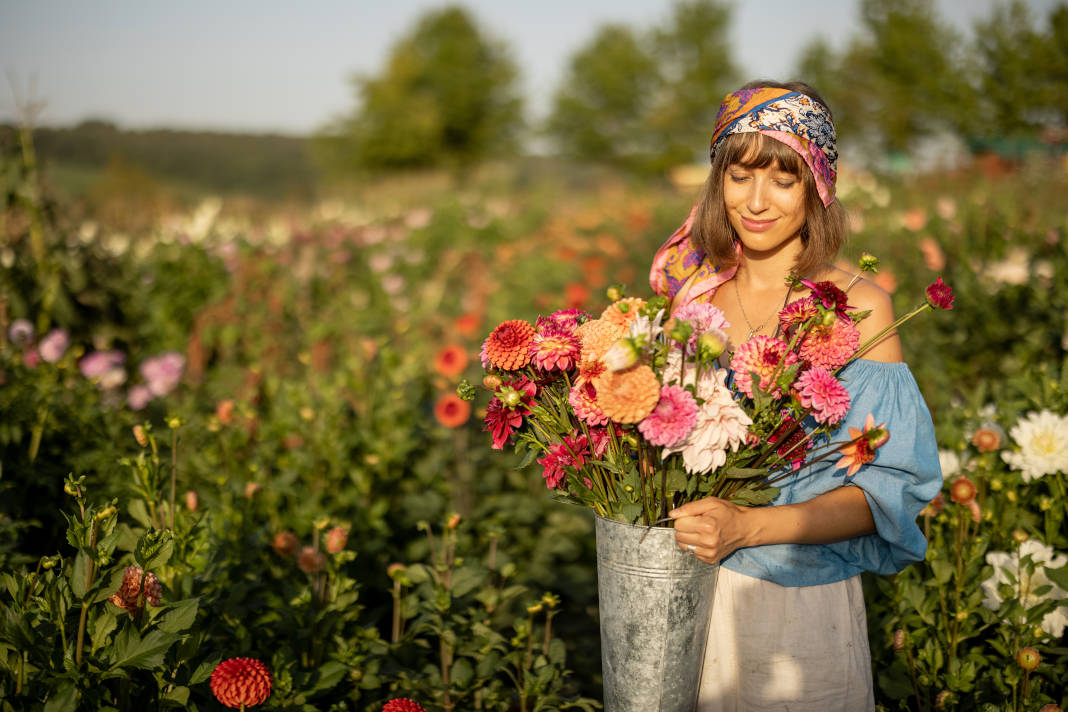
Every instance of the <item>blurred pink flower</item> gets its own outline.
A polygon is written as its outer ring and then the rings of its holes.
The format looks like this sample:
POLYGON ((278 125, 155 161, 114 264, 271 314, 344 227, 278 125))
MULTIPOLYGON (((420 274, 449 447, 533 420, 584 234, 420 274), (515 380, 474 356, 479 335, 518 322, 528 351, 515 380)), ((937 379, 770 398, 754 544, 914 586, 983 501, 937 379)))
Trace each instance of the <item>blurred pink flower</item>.
POLYGON ((945 266, 945 256, 941 248, 935 240, 929 237, 925 237, 919 242, 918 246, 924 257, 925 265, 930 269, 934 271, 941 271, 945 266))
POLYGON ((921 208, 915 208, 905 212, 902 217, 902 223, 905 228, 911 231, 916 232, 923 229, 927 222, 927 212, 921 208))
POLYGON ((26 346, 33 342, 35 334, 35 330, 32 323, 26 319, 17 319, 11 323, 8 333, 9 339, 17 346, 26 346))
POLYGON ((127 404, 130 409, 137 411, 142 409, 153 399, 153 395, 147 386, 139 384, 130 389, 127 395, 127 404))
POLYGON ((38 347, 38 353, 43 360, 49 363, 55 363, 59 361, 68 348, 70 341, 68 333, 62 329, 52 329, 41 341, 38 347))
POLYGON ((155 397, 163 397, 172 391, 178 384, 185 366, 185 357, 177 352, 168 352, 146 360, 140 365, 140 373, 147 383, 148 391, 155 397))
POLYGON ((116 387, 125 381, 126 376, 123 366, 125 359, 125 354, 117 350, 109 350, 105 351, 93 351, 81 359, 78 363, 79 370, 86 379, 98 379, 102 387, 109 388, 116 387))

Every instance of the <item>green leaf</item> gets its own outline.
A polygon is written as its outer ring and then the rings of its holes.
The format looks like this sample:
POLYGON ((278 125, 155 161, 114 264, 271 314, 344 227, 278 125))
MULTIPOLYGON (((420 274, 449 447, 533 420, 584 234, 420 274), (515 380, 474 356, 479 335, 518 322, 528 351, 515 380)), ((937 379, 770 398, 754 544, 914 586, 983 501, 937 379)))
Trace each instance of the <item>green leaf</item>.
POLYGON ((189 687, 179 686, 170 690, 163 695, 163 700, 168 702, 175 703, 175 705, 183 707, 187 705, 190 692, 189 687))
POLYGON ((74 562, 71 578, 71 588, 75 596, 78 600, 82 600, 85 596, 87 589, 87 577, 90 560, 85 551, 79 551, 74 562))
POLYGON ((319 667, 317 671, 317 678, 314 686, 308 691, 308 695, 321 691, 330 689, 336 686, 342 679, 349 670, 348 666, 336 660, 331 660, 319 667))
POLYGON ((474 670, 470 662, 467 658, 459 658, 453 664, 450 671, 451 683, 461 688, 468 686, 471 682, 474 676, 474 670))
POLYGON ((125 573, 125 567, 120 566, 112 569, 109 579, 106 583, 98 586, 93 586, 96 592, 92 597, 91 603, 95 603, 108 598, 119 590, 125 573))
POLYGON ((221 657, 216 657, 205 661, 200 664, 193 673, 189 681, 188 685, 197 685, 207 680, 210 676, 221 660, 221 657))
POLYGON ((91 651, 95 651, 104 647, 110 635, 115 629, 117 625, 117 616, 111 612, 114 608, 105 606, 100 613, 95 616, 91 628, 91 651))
POLYGON ((760 490, 745 489, 741 490, 733 495, 730 500, 733 503, 742 506, 758 506, 766 504, 774 499, 779 492, 779 488, 775 487, 768 487, 760 490))
POLYGON ((1066 565, 1057 569, 1045 568, 1046 574, 1050 581, 1055 582, 1062 590, 1068 590, 1068 565, 1066 565))
POLYGON ((170 633, 179 633, 187 630, 194 622, 198 608, 199 598, 192 598, 179 601, 169 605, 168 610, 160 615, 157 620, 157 626, 160 630, 170 633))
POLYGON ((135 499, 130 501, 128 508, 128 514, 146 529, 152 528, 153 524, 145 503, 143 500, 135 499))
POLYGON ((749 468, 737 466, 733 466, 723 471, 723 477, 731 479, 740 479, 763 476, 767 474, 766 468, 749 468))
POLYGON ((73 681, 66 681, 57 688, 53 694, 49 696, 44 706, 44 712, 66 712, 77 709, 80 695, 78 690, 73 681))
POLYGON ((162 666, 165 653, 182 636, 157 629, 150 632, 142 639, 138 634, 134 625, 129 625, 116 636, 114 644, 114 661, 110 668, 132 667, 151 670, 162 666))
POLYGON ((537 453, 537 451, 532 447, 528 447, 527 451, 520 463, 514 468, 517 470, 521 470, 527 467, 534 459, 537 453))
POLYGON ((138 542, 134 552, 137 562, 145 572, 155 571, 168 562, 173 551, 173 540, 170 532, 162 530, 152 530, 145 533, 138 542))

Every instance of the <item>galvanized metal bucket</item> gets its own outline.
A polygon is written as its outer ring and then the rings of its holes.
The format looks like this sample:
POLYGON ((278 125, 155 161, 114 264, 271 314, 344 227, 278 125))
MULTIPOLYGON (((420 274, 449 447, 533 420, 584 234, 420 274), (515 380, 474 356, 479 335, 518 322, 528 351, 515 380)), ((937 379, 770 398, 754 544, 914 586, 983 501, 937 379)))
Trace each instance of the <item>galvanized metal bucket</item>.
POLYGON ((597 516, 596 521, 599 603, 605 712, 693 712, 696 706, 718 566, 707 564, 678 549, 672 528, 627 525, 597 516))

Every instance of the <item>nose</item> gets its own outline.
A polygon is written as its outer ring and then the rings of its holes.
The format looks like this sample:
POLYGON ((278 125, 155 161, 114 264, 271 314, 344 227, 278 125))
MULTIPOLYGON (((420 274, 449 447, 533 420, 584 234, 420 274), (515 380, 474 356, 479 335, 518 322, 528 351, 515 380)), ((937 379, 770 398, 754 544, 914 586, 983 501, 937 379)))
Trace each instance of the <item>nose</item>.
POLYGON ((766 179, 762 176, 757 176, 750 183, 750 190, 747 199, 747 208, 752 214, 757 215, 766 210, 769 206, 767 192, 768 188, 766 179))

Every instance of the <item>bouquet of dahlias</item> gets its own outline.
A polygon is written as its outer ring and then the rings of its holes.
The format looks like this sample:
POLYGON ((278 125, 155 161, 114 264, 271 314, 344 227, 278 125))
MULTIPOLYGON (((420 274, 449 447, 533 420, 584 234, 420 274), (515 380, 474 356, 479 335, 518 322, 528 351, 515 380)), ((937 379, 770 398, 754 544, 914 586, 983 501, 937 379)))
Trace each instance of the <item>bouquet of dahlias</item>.
MULTIPOLYGON (((888 430, 869 416, 863 430, 851 429, 849 441, 827 442, 850 407, 850 395, 835 374, 897 326, 929 307, 952 308, 952 291, 939 280, 927 289, 927 301, 862 346, 857 325, 868 313, 852 311, 845 292, 829 282, 816 283, 791 277, 797 287, 808 287, 809 295, 788 304, 779 314, 780 336, 754 335, 735 350, 726 369, 718 363, 727 343, 723 313, 711 304, 689 303, 667 318, 667 299, 624 298, 619 288, 608 290, 612 302, 597 319, 574 309, 539 317, 536 324, 514 319, 499 324, 482 345, 483 385, 494 394, 486 409, 485 426, 496 450, 514 440, 517 451, 527 451, 523 466, 536 458, 546 485, 559 499, 588 506, 605 518, 643 525, 666 522, 669 509, 710 495, 748 506, 769 503, 778 493, 775 483, 805 465, 841 453, 837 466, 855 473, 889 437, 888 430)), ((473 398, 475 389, 466 383, 460 386, 461 397, 473 398)), ((861 262, 873 267, 873 257, 861 262)))

